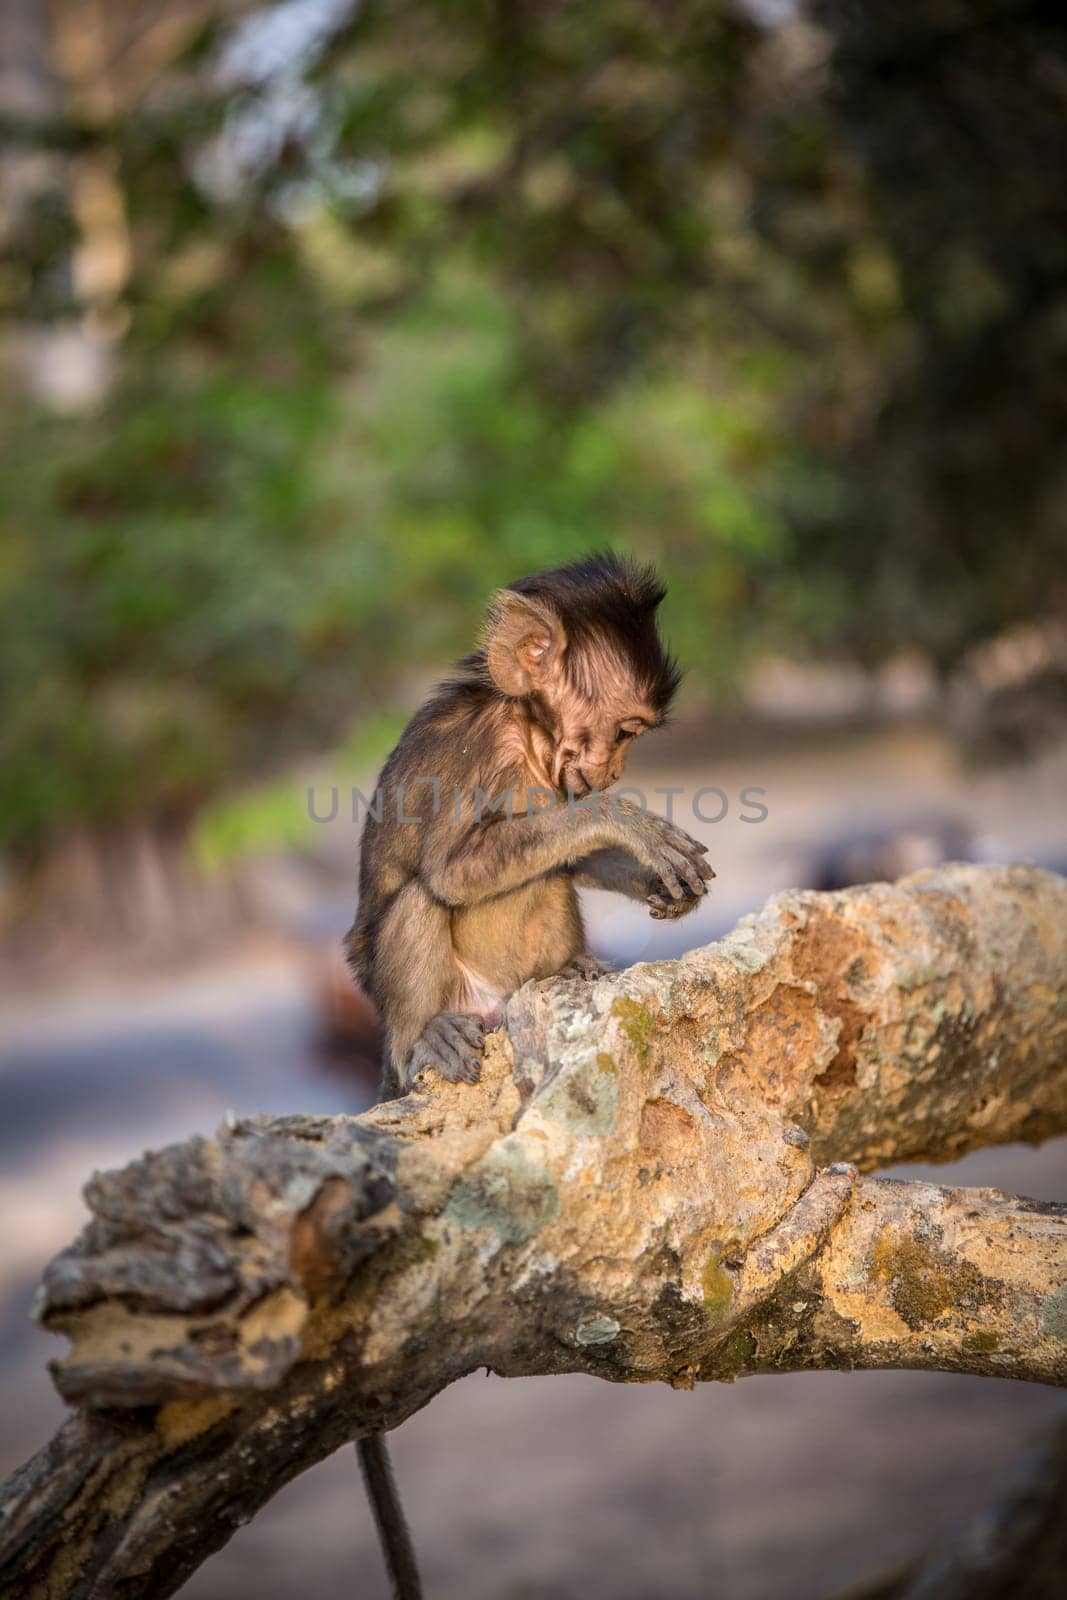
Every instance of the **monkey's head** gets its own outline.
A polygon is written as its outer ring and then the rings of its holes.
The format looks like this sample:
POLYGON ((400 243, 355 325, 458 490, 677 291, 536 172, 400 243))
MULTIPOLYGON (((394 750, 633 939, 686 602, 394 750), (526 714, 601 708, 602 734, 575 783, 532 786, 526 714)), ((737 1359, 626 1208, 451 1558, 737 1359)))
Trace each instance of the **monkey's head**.
POLYGON ((632 740, 663 722, 681 675, 658 635, 655 613, 666 592, 653 570, 605 553, 518 580, 495 595, 487 618, 485 661, 496 691, 525 707, 539 756, 557 793, 604 790, 620 779, 632 740))

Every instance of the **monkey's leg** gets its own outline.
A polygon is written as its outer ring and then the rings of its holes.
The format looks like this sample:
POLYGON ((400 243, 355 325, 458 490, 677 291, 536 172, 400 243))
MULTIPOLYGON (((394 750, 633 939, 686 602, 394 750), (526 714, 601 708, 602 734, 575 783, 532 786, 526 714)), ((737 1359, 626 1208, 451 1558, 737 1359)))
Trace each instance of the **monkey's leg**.
POLYGON ((390 904, 377 933, 373 987, 388 1033, 388 1057, 383 1086, 383 1099, 404 1094, 417 1072, 431 1065, 449 1080, 477 1081, 483 1045, 484 1025, 480 1016, 462 1012, 463 978, 454 952, 450 911, 432 900, 420 883, 407 884, 390 904))
MULTIPOLYGON (((697 894, 687 882, 681 883, 681 897, 674 897, 657 874, 644 866, 624 848, 596 850, 576 863, 572 873, 578 886, 605 889, 645 903, 649 906, 650 915, 657 920, 674 920, 685 915, 699 904, 703 894, 697 894)), ((707 866, 707 877, 712 880, 715 876, 714 870, 707 866)))

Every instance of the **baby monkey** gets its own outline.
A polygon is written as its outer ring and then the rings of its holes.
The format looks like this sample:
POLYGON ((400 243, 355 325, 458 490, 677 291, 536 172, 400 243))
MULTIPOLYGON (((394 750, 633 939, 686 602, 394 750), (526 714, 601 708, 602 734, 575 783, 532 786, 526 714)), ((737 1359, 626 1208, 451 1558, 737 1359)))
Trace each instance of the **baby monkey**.
MULTIPOLYGON (((647 903, 653 918, 675 918, 696 907, 714 876, 701 845, 670 822, 606 792, 620 780, 631 742, 663 721, 681 676, 657 634, 655 614, 665 592, 652 570, 601 554, 518 580, 494 596, 485 621, 482 649, 468 657, 415 715, 383 769, 362 844, 358 914, 345 942, 351 966, 380 1011, 385 1033, 382 1099, 399 1097, 428 1068, 453 1081, 477 1081, 487 1026, 499 1020, 505 999, 526 981, 569 971, 590 977, 599 965, 586 953, 577 887, 603 887, 647 903)), ((361 1465, 397 1600, 418 1600, 421 1592, 411 1541, 380 1434, 357 1441, 361 1465)))
POLYGON ((382 1098, 404 1094, 421 1071, 431 1069, 452 1081, 478 1079, 486 1027, 499 1021, 504 1001, 524 982, 571 970, 584 976, 597 969, 586 948, 576 889, 582 885, 609 889, 647 903, 653 918, 677 918, 696 907, 713 876, 704 847, 675 825, 608 791, 619 781, 632 741, 663 722, 681 676, 658 636, 655 613, 665 593, 653 570, 607 554, 517 580, 494 596, 485 620, 482 650, 465 658, 412 719, 380 775, 376 814, 368 818, 362 845, 358 915, 346 941, 350 964, 380 1011, 386 1035, 382 1098))

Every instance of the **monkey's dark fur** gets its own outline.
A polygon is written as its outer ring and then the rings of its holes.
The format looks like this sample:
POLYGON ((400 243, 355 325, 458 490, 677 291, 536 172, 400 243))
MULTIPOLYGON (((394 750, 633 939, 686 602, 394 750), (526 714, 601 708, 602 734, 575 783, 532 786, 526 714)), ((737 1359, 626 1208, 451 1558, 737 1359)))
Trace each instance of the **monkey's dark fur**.
MULTIPOLYGON (((609 555, 599 555, 518 580, 494 596, 486 616, 482 648, 459 663, 456 676, 439 687, 409 724, 378 779, 382 819, 368 818, 362 844, 358 915, 346 941, 350 964, 381 1012, 385 1035, 382 1098, 405 1094, 420 1071, 433 1070, 453 1081, 477 1081, 486 1025, 497 1022, 506 998, 529 979, 589 969, 577 893, 578 885, 608 888, 647 903, 653 918, 679 917, 698 904, 714 874, 704 859, 705 848, 671 823, 605 792, 620 779, 631 739, 662 723, 678 685, 680 673, 659 639, 654 616, 665 592, 653 571, 609 555)), ((406 1533, 380 1441, 363 1442, 382 1471, 366 1475, 397 1596, 414 1600, 419 1591, 405 1537, 391 1542, 390 1527, 406 1533)))

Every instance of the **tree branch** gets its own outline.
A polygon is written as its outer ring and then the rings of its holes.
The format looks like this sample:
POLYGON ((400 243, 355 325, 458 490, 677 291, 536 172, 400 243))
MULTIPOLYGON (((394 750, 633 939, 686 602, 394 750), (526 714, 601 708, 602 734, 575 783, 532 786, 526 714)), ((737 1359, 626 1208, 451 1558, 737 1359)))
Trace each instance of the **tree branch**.
POLYGON ((1034 869, 956 868, 836 895, 784 894, 718 944, 674 962, 647 964, 591 985, 557 979, 525 988, 508 1004, 507 1029, 493 1036, 479 1087, 424 1080, 416 1093, 356 1118, 249 1120, 92 1179, 86 1194, 94 1219, 46 1274, 39 1315, 73 1347, 53 1369, 62 1394, 83 1409, 0 1493, 0 1580, 8 1595, 166 1596, 289 1478, 359 1433, 394 1427, 449 1382, 483 1364, 506 1375, 584 1370, 616 1381, 717 1379, 820 1367, 917 1366, 1067 1382, 1067 1213, 997 1194, 858 1177, 857 1168, 1067 1131, 1067 883, 1034 869))

